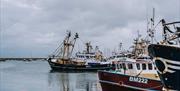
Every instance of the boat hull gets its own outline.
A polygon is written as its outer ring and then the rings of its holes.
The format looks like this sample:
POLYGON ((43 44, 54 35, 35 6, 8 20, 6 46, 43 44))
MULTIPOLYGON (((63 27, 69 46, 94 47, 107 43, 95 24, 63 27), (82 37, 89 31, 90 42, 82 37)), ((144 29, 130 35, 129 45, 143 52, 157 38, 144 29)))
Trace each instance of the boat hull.
POLYGON ((104 70, 108 70, 113 68, 108 64, 98 65, 83 65, 69 64, 60 64, 53 62, 52 62, 49 60, 48 62, 50 66, 52 69, 52 70, 57 71, 91 71, 104 70))
POLYGON ((156 65, 158 73, 163 84, 165 89, 170 90, 176 90, 180 91, 180 48, 178 47, 165 45, 151 44, 150 46, 149 44, 148 51, 150 56, 154 58, 153 59, 156 65))
POLYGON ((144 78, 133 76, 126 75, 113 72, 107 71, 98 71, 99 81, 101 85, 102 89, 102 91, 133 91, 131 90, 135 91, 140 90, 140 91, 151 90, 161 90, 162 88, 162 86, 161 81, 157 80, 147 79, 149 78, 144 78))

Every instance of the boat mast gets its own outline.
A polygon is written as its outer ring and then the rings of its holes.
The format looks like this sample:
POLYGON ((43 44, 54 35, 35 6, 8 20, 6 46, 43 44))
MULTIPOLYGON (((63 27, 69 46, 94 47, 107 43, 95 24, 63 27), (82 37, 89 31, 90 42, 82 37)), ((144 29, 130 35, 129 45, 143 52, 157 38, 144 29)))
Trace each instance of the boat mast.
POLYGON ((149 30, 148 28, 149 37, 151 38, 151 42, 153 45, 154 41, 154 31, 155 31, 154 27, 155 15, 155 8, 153 8, 153 14, 151 20, 151 26, 149 30))
POLYGON ((133 53, 136 59, 138 56, 141 52, 141 47, 140 43, 141 45, 140 40, 141 35, 140 35, 138 30, 138 35, 136 39, 134 39, 135 42, 134 43, 135 47, 134 45, 134 51, 133 53))
POLYGON ((71 52, 69 53, 70 55, 68 56, 71 56, 76 42, 76 39, 80 37, 79 36, 78 33, 76 33, 74 38, 71 42, 72 46, 71 52))
POLYGON ((62 59, 67 59, 68 57, 69 52, 68 54, 69 50, 70 45, 69 40, 71 36, 71 32, 69 31, 67 34, 67 35, 64 41, 63 40, 64 47, 62 59))
POLYGON ((91 42, 87 42, 86 45, 86 52, 87 54, 91 52, 90 51, 92 48, 91 44, 89 43, 91 42))
POLYGON ((122 43, 120 41, 119 46, 119 53, 122 52, 122 43))
POLYGON ((146 55, 147 53, 147 46, 149 43, 149 41, 142 38, 141 39, 141 35, 140 35, 138 30, 138 35, 136 39, 134 39, 134 44, 132 53, 133 53, 135 58, 139 57, 144 54, 146 55))
POLYGON ((79 39, 78 33, 76 33, 74 38, 72 38, 74 39, 70 41, 71 33, 72 32, 68 32, 66 37, 64 41, 63 40, 64 48, 62 56, 62 59, 68 60, 72 54, 76 40, 78 37, 79 39))

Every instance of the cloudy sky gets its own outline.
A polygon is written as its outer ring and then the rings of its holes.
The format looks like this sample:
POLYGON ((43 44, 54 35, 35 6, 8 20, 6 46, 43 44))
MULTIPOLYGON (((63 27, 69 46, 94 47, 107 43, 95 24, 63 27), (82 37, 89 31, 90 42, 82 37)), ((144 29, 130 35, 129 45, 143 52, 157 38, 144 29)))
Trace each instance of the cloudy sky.
POLYGON ((83 43, 91 41, 92 45, 96 45, 100 47, 101 50, 112 50, 116 48, 121 41, 126 49, 132 45, 133 40, 137 35, 138 29, 142 35, 146 36, 147 18, 152 18, 152 10, 154 7, 156 12, 155 17, 156 24, 162 18, 169 22, 176 21, 180 20, 180 0, 0 0, 0 22, 1 20, 0 29, 1 27, 0 36, 0 56, 7 57, 44 57, 48 55, 53 52, 56 48, 62 41, 65 36, 67 30, 71 30, 73 33, 78 32, 80 37, 76 44, 77 49, 84 47, 83 43))

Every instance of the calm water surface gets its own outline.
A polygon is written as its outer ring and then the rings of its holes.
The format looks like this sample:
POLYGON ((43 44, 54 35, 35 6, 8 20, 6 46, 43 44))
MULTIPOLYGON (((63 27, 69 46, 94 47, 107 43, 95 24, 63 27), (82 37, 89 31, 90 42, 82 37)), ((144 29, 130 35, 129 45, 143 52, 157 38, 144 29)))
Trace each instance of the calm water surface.
POLYGON ((22 61, 7 61, 3 62, 0 62, 0 91, 101 91, 100 88, 98 81, 97 73, 83 72, 85 73, 74 73, 56 72, 52 72, 50 71, 51 69, 46 61, 32 61, 28 62, 22 61))

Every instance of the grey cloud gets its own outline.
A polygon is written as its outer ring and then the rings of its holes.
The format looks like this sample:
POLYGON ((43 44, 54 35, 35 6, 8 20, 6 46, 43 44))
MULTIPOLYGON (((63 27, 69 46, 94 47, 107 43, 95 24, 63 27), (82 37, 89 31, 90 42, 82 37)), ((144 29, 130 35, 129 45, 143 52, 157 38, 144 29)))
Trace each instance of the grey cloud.
POLYGON ((148 14, 149 19, 152 15, 152 7, 156 8, 156 21, 158 22, 159 19, 164 18, 170 21, 180 20, 180 7, 179 0, 150 0, 135 0, 131 1, 123 0, 118 0, 114 1, 110 0, 57 0, 2 0, 1 13, 2 30, 1 31, 1 50, 3 50, 2 56, 13 56, 28 55, 32 54, 30 51, 33 50, 34 56, 46 56, 58 46, 58 43, 62 41, 65 35, 67 29, 71 30, 73 33, 78 32, 82 41, 84 42, 91 41, 93 45, 99 45, 101 49, 106 48, 114 49, 114 47, 118 45, 119 42, 123 42, 127 49, 131 45, 133 40, 136 36, 137 30, 141 31, 142 35, 146 36, 146 19, 148 14), (10 52, 10 48, 14 50, 13 52, 10 52))

